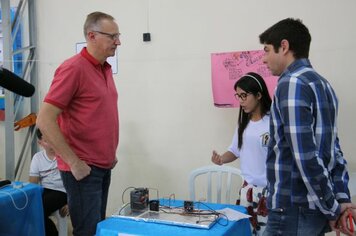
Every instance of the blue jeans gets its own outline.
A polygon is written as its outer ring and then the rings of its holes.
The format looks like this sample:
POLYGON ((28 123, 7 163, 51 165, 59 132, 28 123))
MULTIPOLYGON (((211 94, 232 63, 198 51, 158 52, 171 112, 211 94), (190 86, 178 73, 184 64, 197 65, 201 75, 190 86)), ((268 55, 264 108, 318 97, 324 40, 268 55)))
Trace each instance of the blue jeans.
POLYGON ((73 227, 73 236, 90 236, 95 235, 97 223, 105 219, 108 194, 111 177, 111 169, 104 169, 90 165, 91 169, 90 175, 79 181, 75 179, 71 172, 61 171, 61 175, 64 186, 67 192, 69 212, 73 227))
POLYGON ((313 210, 305 208, 299 207, 292 207, 290 208, 280 208, 269 210, 268 215, 267 225, 263 236, 274 236, 278 235, 299 236, 320 236, 330 231, 329 222, 327 218, 318 210, 313 210))

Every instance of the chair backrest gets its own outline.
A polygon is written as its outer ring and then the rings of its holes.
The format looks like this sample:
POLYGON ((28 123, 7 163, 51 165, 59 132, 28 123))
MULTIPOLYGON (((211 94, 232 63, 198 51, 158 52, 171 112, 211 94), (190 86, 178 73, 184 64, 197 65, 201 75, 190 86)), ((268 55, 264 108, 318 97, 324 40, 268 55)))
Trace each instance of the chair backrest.
POLYGON ((51 215, 55 217, 57 221, 58 235, 59 236, 67 236, 68 234, 68 221, 67 217, 62 217, 59 212, 59 210, 57 210, 51 215))
MULTIPOLYGON (((232 184, 234 183, 234 188, 236 193, 240 188, 244 181, 244 180, 239 169, 234 167, 222 165, 223 166, 214 165, 209 166, 205 166, 194 170, 190 173, 189 182, 190 200, 196 201, 196 190, 198 186, 196 186, 198 182, 196 180, 198 176, 202 175, 207 178, 206 192, 207 202, 211 202, 222 203, 222 197, 225 196, 225 203, 230 204, 232 184), (213 190, 216 194, 214 199, 213 195, 213 190), (237 179, 237 182, 233 180, 233 177, 237 179), (212 189, 214 185, 214 190, 212 189)), ((235 202, 238 197, 236 194, 234 198, 235 202)))
MULTIPOLYGON (((350 172, 348 173, 349 175, 349 181, 348 185, 350 193, 351 198, 355 198, 356 196, 356 172, 350 172)), ((354 201, 353 202, 356 200, 354 199, 353 199, 354 201)))

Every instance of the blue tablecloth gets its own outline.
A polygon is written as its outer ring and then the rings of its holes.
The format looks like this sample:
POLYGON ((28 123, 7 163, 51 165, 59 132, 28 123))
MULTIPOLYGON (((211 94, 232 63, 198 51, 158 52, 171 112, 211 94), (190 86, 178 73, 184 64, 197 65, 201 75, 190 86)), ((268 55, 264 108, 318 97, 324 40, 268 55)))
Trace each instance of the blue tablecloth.
MULTIPOLYGON (((183 226, 171 225, 157 223, 138 221, 122 218, 110 217, 105 220, 100 222, 97 226, 96 236, 117 236, 122 234, 131 235, 160 236, 158 235, 173 236, 185 236, 189 235, 200 236, 218 236, 222 235, 227 236, 232 236, 234 235, 238 236, 251 235, 249 220, 245 219, 237 221, 227 221, 221 218, 221 224, 216 223, 209 229, 203 229, 187 227, 183 226)), ((230 208, 243 213, 247 213, 245 208, 240 206, 234 205, 206 203, 204 203, 210 208, 217 210, 226 208, 230 208)), ((183 206, 183 201, 177 200, 171 202, 171 206, 183 206)), ((167 200, 160 200, 161 204, 167 205, 167 200)), ((200 209, 209 209, 202 204, 200 204, 200 209)))
POLYGON ((22 187, 18 189, 14 188, 11 186, 5 186, 0 189, 0 235, 3 236, 34 236, 32 235, 40 236, 44 235, 44 224, 42 200, 42 195, 43 189, 39 185, 26 183, 17 182, 17 185, 22 187))

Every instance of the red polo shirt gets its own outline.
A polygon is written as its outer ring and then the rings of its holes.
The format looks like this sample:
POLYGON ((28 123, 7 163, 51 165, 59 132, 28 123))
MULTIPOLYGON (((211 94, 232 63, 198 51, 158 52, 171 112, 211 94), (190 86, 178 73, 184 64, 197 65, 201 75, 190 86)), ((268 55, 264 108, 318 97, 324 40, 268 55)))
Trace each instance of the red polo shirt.
MULTIPOLYGON (((48 93, 43 101, 49 103, 61 109, 62 111, 58 118, 58 123, 62 132, 68 143, 79 158, 88 164, 104 168, 111 168, 116 156, 116 150, 118 145, 119 127, 118 110, 117 106, 118 96, 115 85, 113 80, 111 66, 106 62, 102 65, 84 49, 80 53, 68 59, 58 67, 48 93)), ((70 171, 69 166, 58 156, 58 169, 65 171, 70 171)))

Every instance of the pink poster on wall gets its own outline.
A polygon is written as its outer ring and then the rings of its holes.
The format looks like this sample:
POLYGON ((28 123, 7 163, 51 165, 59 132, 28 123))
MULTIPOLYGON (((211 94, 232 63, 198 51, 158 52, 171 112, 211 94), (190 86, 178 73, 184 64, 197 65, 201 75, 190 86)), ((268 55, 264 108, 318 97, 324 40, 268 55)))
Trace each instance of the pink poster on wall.
POLYGON ((239 103, 234 96, 235 92, 233 87, 236 81, 242 77, 245 74, 249 72, 254 72, 260 74, 264 79, 268 88, 269 92, 272 98, 277 82, 278 77, 272 75, 266 65, 261 61, 264 54, 264 50, 255 50, 251 51, 228 52, 224 53, 211 53, 212 79, 212 84, 214 104, 217 107, 238 107, 239 103))

